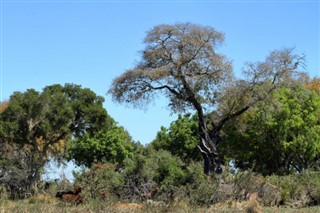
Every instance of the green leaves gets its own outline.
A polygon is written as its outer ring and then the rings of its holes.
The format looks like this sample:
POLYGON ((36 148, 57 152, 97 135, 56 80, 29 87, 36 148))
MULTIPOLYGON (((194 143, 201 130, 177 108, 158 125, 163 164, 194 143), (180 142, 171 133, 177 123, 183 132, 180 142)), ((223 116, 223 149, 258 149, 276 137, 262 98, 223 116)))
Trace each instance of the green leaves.
POLYGON ((114 126, 107 130, 101 131, 91 136, 89 134, 85 134, 77 139, 73 141, 71 147, 69 151, 71 158, 75 160, 78 165, 84 165, 90 168, 92 164, 98 162, 105 161, 122 164, 126 158, 132 158, 133 154, 134 148, 130 140, 129 136, 122 127, 114 126))
MULTIPOLYGON (((139 154, 135 155, 133 159, 127 159, 124 163, 124 173, 130 183, 133 182, 135 184, 140 182, 144 182, 144 184, 152 186, 155 184, 161 186, 162 189, 166 189, 171 187, 176 186, 186 181, 187 173, 183 168, 184 164, 178 157, 171 155, 168 151, 162 150, 157 151, 153 151, 144 155, 139 154)), ((139 187, 144 187, 140 185, 139 187)))
MULTIPOLYGON (((74 136, 77 137, 87 133, 91 135, 96 132, 100 131, 102 129, 108 128, 114 124, 114 120, 108 115, 102 104, 104 100, 102 96, 97 96, 94 92, 87 88, 83 88, 79 85, 70 84, 66 84, 63 88, 61 85, 55 85, 49 86, 44 89, 44 93, 48 94, 50 97, 54 97, 52 104, 59 107, 54 109, 56 113, 65 117, 65 119, 68 119, 68 127, 74 136), (63 107, 58 106, 62 105, 63 107)), ((52 120, 60 119, 64 118, 55 118, 58 116, 52 116, 52 120)))
POLYGON ((281 88, 274 93, 272 101, 260 102, 247 116, 244 131, 232 134, 229 134, 229 130, 225 130, 228 135, 227 142, 223 144, 232 154, 238 162, 239 167, 246 168, 245 163, 260 172, 267 174, 277 173, 281 174, 293 171, 300 171, 314 165, 320 156, 320 127, 319 123, 320 107, 320 98, 313 92, 305 89, 301 86, 297 85, 290 88, 281 88))
POLYGON ((168 151, 174 155, 180 157, 184 162, 197 161, 201 159, 200 153, 197 147, 199 139, 198 138, 198 125, 197 120, 195 116, 191 117, 190 113, 183 116, 179 115, 177 120, 171 123, 170 127, 167 130, 165 127, 161 127, 161 130, 157 134, 156 139, 152 143, 153 147, 158 150, 163 149, 168 151))
MULTIPOLYGON (((23 179, 16 180, 28 190, 31 190, 31 186, 33 182, 39 180, 43 167, 50 157, 60 160, 65 154, 69 146, 71 140, 86 134, 90 136, 101 130, 106 130, 114 125, 114 120, 110 117, 102 106, 103 98, 97 95, 89 89, 83 89, 80 85, 68 84, 62 86, 57 84, 45 87, 41 93, 31 88, 25 92, 15 92, 10 98, 5 108, 1 109, 0 134, 0 146, 11 147, 2 151, 0 148, 0 155, 2 162, 11 161, 21 165, 18 172, 25 174, 23 179), (28 184, 25 183, 26 175, 28 184), (22 153, 18 155, 15 153, 22 153)), ((5 170, 11 170, 10 166, 5 170)), ((94 141, 91 141, 95 146, 94 141)))

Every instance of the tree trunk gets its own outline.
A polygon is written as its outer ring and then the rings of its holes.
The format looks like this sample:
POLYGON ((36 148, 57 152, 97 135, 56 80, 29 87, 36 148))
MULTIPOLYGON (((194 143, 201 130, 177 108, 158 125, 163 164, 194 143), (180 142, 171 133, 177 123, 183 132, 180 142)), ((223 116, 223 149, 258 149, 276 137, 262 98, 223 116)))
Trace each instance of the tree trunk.
POLYGON ((210 137, 208 130, 206 126, 206 121, 204 116, 200 113, 198 113, 199 119, 199 136, 200 140, 198 146, 199 149, 202 155, 204 162, 204 172, 207 176, 211 172, 220 173, 222 172, 221 165, 221 164, 217 157, 218 157, 218 151, 216 146, 219 141, 217 141, 215 137, 210 137))
MULTIPOLYGON (((198 120, 199 130, 199 142, 198 147, 201 153, 204 160, 204 172, 207 176, 210 172, 220 173, 222 172, 221 165, 220 167, 220 162, 217 158, 218 154, 216 144, 217 146, 217 137, 210 137, 209 131, 208 131, 206 122, 206 118, 204 114, 203 109, 200 103, 195 96, 194 92, 190 87, 185 78, 186 77, 182 77, 182 82, 186 90, 188 91, 189 95, 188 102, 189 100, 194 107, 196 109, 199 121, 198 120)), ((218 130, 217 133, 219 132, 218 130)))

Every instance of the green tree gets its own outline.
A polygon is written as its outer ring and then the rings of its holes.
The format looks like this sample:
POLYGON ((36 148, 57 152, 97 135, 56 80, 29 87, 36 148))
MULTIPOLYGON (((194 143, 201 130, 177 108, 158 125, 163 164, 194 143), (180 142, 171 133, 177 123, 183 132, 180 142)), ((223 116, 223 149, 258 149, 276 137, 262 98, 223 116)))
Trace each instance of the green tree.
POLYGON ((156 139, 150 144, 157 150, 163 149, 168 151, 174 155, 180 157, 184 162, 188 163, 191 161, 197 161, 201 160, 201 155, 197 149, 198 141, 198 123, 195 115, 191 117, 191 114, 186 114, 184 115, 179 115, 177 120, 171 123, 169 128, 161 127, 161 130, 157 134, 156 139))
POLYGON ((255 171, 260 172, 266 175, 275 174, 286 174, 292 172, 300 172, 315 165, 320 158, 320 98, 316 93, 305 89, 301 86, 295 86, 292 88, 281 88, 274 94, 271 101, 267 101, 261 102, 246 115, 242 117, 240 123, 230 122, 226 131, 227 137, 227 142, 220 145, 224 145, 224 150, 230 158, 235 159, 238 167, 245 169, 252 167, 255 171))
POLYGON ((72 144, 69 150, 70 157, 75 160, 76 164, 80 165, 84 165, 90 168, 92 164, 97 162, 106 161, 113 163, 118 163, 121 165, 126 158, 133 158, 134 147, 127 132, 126 133, 122 127, 114 126, 106 131, 101 131, 92 136, 85 134, 72 142, 72 144))
POLYGON ((231 62, 223 55, 218 52, 217 48, 224 40, 224 34, 212 28, 188 23, 171 25, 157 25, 148 32, 144 41, 146 46, 142 53, 142 58, 136 66, 115 79, 109 91, 115 101, 139 107, 145 107, 160 93, 169 99, 168 106, 173 112, 184 112, 191 109, 195 110, 198 118, 198 130, 199 138, 198 147, 204 160, 204 173, 208 174, 210 171, 221 172, 220 162, 218 156, 217 146, 221 141, 221 130, 227 121, 242 114, 257 102, 267 97, 284 79, 288 80, 297 69, 299 64, 303 61, 303 57, 293 54, 293 49, 285 49, 271 52, 264 62, 254 63, 248 63, 245 72, 246 80, 237 80, 233 77, 231 62), (212 114, 210 122, 210 128, 208 128, 206 115, 219 107, 220 111, 212 114))
MULTIPOLYGON (((66 84, 65 86, 55 85, 45 87, 41 93, 29 88, 26 92, 16 92, 10 97, 5 110, 1 113, 0 130, 0 141, 2 147, 9 147, 11 149, 1 150, 2 154, 1 157, 9 157, 4 161, 14 161, 15 166, 26 174, 23 178, 16 181, 24 181, 23 187, 25 188, 24 193, 32 193, 31 186, 40 179, 42 170, 46 162, 51 158, 60 159, 65 153, 69 145, 72 138, 76 138, 84 134, 88 134, 92 135, 97 131, 108 128, 114 124, 114 120, 108 115, 102 104, 104 99, 93 92, 89 89, 83 89, 80 85, 66 84)), ((12 171, 9 166, 13 164, 1 164, 1 176, 0 181, 10 185, 14 175, 4 171, 12 171)))

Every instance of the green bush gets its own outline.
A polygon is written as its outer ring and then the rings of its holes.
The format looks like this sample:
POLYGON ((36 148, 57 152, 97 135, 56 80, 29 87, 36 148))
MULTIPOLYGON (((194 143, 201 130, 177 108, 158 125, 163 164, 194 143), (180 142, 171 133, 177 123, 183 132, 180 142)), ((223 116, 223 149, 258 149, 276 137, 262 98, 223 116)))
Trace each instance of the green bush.
POLYGON ((314 171, 306 170, 299 174, 295 174, 284 176, 272 176, 268 177, 269 182, 280 188, 280 190, 282 204, 295 207, 302 207, 314 205, 320 205, 320 173, 314 171))
POLYGON ((76 175, 75 185, 79 185, 82 189, 82 193, 86 198, 91 199, 105 198, 107 194, 110 198, 114 197, 119 189, 119 188, 123 186, 124 180, 123 176, 118 172, 116 170, 116 165, 108 163, 98 163, 93 165, 89 171, 76 175))
POLYGON ((306 195, 308 195, 310 199, 309 205, 320 205, 320 172, 306 170, 299 176, 299 183, 301 183, 306 191, 306 195))
POLYGON ((125 182, 121 192, 124 195, 122 196, 131 199, 145 200, 146 199, 155 198, 155 193, 157 196, 164 195, 169 198, 171 197, 170 193, 177 187, 184 183, 186 179, 186 173, 184 169, 183 170, 184 165, 179 158, 174 156, 167 151, 161 150, 157 151, 149 150, 145 155, 141 154, 136 154, 133 159, 128 159, 124 161, 124 169, 123 174, 125 182))

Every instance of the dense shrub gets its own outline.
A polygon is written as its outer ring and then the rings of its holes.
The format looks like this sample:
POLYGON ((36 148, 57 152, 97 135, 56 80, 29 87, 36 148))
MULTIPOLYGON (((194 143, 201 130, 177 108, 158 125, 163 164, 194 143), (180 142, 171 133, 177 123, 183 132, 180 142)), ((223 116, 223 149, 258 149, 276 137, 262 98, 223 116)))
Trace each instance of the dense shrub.
POLYGON ((104 198, 109 197, 115 195, 124 182, 124 178, 120 173, 116 171, 116 165, 108 163, 98 163, 93 165, 90 171, 86 171, 81 174, 76 174, 76 185, 82 186, 82 193, 86 197, 91 199, 104 198))
POLYGON ((140 154, 136 155, 133 159, 127 159, 124 164, 124 170, 123 174, 125 179, 125 183, 123 187, 123 192, 126 197, 130 197, 142 200, 148 199, 154 197, 156 193, 160 194, 166 193, 170 193, 174 187, 178 186, 184 182, 186 178, 186 174, 183 168, 184 165, 181 160, 177 157, 172 156, 169 152, 162 150, 158 151, 151 151, 145 155, 140 154))
POLYGON ((238 203, 247 202, 249 210, 252 206, 276 206, 283 205, 293 207, 302 207, 320 204, 320 182, 319 173, 306 170, 299 174, 293 174, 285 176, 278 176, 274 175, 265 177, 249 170, 245 171, 234 171, 226 167, 221 175, 204 175, 201 162, 191 162, 187 165, 178 158, 167 151, 161 150, 156 151, 151 148, 135 154, 133 158, 126 159, 120 167, 116 164, 104 163, 94 164, 90 170, 77 175, 76 184, 83 186, 83 196, 88 200, 94 200, 98 198, 107 198, 110 202, 117 200, 128 202, 149 203, 153 205, 159 201, 164 206, 178 206, 187 204, 191 206, 204 208, 223 203, 230 203, 231 206, 238 203))
POLYGON ((306 170, 299 174, 295 174, 284 176, 272 176, 268 177, 268 181, 272 184, 276 186, 280 189, 281 200, 281 204, 296 207, 300 207, 316 205, 320 205, 320 173, 313 171, 306 170))

